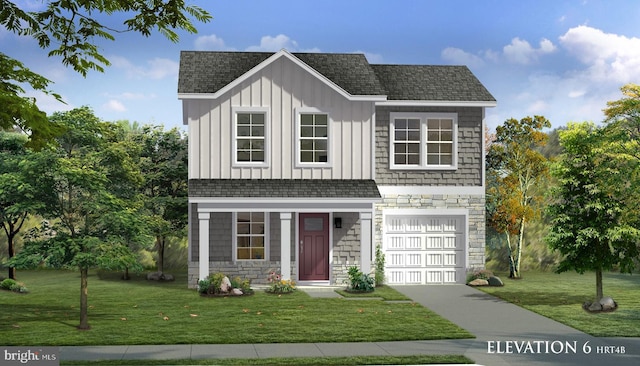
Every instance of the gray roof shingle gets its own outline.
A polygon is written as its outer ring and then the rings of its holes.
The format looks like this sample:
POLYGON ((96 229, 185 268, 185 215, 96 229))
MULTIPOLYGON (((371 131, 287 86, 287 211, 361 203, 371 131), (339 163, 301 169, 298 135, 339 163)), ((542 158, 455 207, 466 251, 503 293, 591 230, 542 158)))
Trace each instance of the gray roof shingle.
POLYGON ((417 100, 440 101, 495 101, 495 99, 466 66, 405 65, 371 65, 380 81, 385 87, 388 100, 417 100))
MULTIPOLYGON (((300 60, 352 95, 387 95, 388 100, 468 101, 495 101, 495 99, 466 66, 400 65, 370 65, 363 54, 317 53, 292 53, 300 60)), ((178 87, 178 93, 214 93, 226 86, 274 54, 270 52, 228 52, 206 51, 181 51, 178 87)))
POLYGON ((297 179, 293 180, 283 179, 190 179, 189 184, 189 197, 217 197, 284 198, 352 198, 375 199, 381 198, 376 183, 372 180, 327 180, 297 179))

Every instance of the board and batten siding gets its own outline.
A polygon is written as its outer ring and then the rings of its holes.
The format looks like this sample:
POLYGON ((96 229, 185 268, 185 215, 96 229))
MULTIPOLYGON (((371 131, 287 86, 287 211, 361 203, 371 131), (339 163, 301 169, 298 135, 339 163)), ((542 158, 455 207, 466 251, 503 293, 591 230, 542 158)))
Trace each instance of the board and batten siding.
POLYGON ((191 99, 183 101, 189 129, 189 179, 373 179, 372 164, 372 131, 374 127, 375 107, 373 101, 349 101, 319 79, 286 58, 280 58, 262 69, 217 99, 191 99), (268 108, 268 127, 266 147, 267 167, 234 167, 232 145, 234 109, 244 107, 268 108), (329 134, 329 165, 312 167, 300 167, 296 165, 296 111, 300 108, 314 108, 323 113, 327 113, 330 121, 329 134))

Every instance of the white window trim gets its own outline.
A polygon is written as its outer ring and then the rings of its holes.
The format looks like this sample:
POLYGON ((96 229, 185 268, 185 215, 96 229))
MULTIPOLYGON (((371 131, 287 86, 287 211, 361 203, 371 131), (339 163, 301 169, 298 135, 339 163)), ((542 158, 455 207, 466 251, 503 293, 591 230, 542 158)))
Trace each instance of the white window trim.
MULTIPOLYGON (((268 261, 270 257, 270 212, 266 212, 258 211, 264 214, 264 222, 265 228, 264 237, 264 258, 260 259, 237 259, 237 241, 238 237, 237 228, 237 216, 238 212, 234 211, 232 214, 232 260, 235 264, 235 262, 268 261)), ((242 212, 259 212, 257 211, 239 211, 242 212)))
POLYGON ((327 168, 332 167, 332 124, 331 114, 327 111, 312 107, 300 107, 295 109, 294 113, 295 115, 294 141, 295 159, 295 168, 312 168, 316 167, 323 168, 327 168), (300 145, 300 129, 301 123, 300 118, 301 114, 322 114, 327 116, 327 162, 301 162, 300 145))
POLYGON ((269 167, 270 163, 270 118, 269 108, 265 107, 232 107, 231 149, 232 165, 234 167, 269 167), (263 113, 265 117, 264 121, 265 125, 264 148, 264 162, 237 162, 237 115, 241 113, 250 113, 254 114, 263 113))
POLYGON ((389 165, 391 170, 457 170, 458 160, 458 113, 452 113, 410 112, 390 112, 389 142, 389 165), (452 165, 430 165, 426 164, 427 122, 429 118, 444 119, 453 119, 452 165), (407 118, 420 119, 420 165, 405 165, 395 164, 395 144, 395 119, 404 119, 407 118))

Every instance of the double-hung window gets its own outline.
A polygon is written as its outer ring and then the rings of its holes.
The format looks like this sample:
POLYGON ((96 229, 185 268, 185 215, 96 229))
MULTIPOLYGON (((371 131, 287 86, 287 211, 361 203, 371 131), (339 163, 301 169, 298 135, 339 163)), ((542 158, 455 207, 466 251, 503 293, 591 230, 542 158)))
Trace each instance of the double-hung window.
POLYGON ((268 254, 268 213, 262 212, 238 212, 233 214, 234 228, 233 232, 235 257, 234 260, 264 260, 268 254))
POLYGON ((328 114, 315 111, 308 111, 302 110, 297 113, 296 143, 297 141, 297 165, 328 165, 330 162, 330 147, 329 134, 330 126, 328 114))
POLYGON ((263 109, 238 109, 234 110, 233 145, 233 159, 235 165, 264 166, 268 164, 267 158, 268 156, 267 152, 268 124, 267 111, 263 109))
POLYGON ((390 169, 431 169, 435 170, 442 169, 457 169, 457 113, 399 113, 391 113, 390 134, 390 169))

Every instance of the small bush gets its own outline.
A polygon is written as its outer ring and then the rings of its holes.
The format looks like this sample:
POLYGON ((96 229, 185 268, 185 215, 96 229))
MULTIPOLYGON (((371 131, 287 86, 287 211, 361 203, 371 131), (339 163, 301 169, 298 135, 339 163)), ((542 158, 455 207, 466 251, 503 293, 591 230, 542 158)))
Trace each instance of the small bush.
POLYGON ((291 293, 296 291, 295 282, 292 280, 287 280, 282 278, 281 274, 276 271, 271 271, 268 276, 267 279, 269 286, 267 290, 268 293, 281 294, 291 293))
POLYGON ((198 280, 198 285, 197 290, 198 292, 203 294, 207 294, 211 285, 211 281, 208 279, 198 280))
POLYGON ((466 283, 468 283, 476 279, 490 280, 488 279, 495 276, 494 275, 492 271, 484 269, 480 269, 482 270, 476 270, 467 274, 467 279, 466 283))
POLYGON ((374 273, 375 281, 375 286, 382 286, 384 282, 385 278, 385 274, 384 270, 385 264, 385 254, 383 253, 380 245, 377 245, 375 255, 375 275, 374 273))
POLYGON ((0 283, 0 287, 1 287, 7 290, 11 290, 11 287, 18 283, 15 280, 11 279, 5 279, 0 283))
POLYGON ((247 293, 251 291, 251 280, 247 278, 243 279, 238 276, 237 276, 230 280, 232 287, 233 288, 237 288, 242 289, 243 293, 247 293))
POLYGON ((18 282, 12 279, 5 279, 0 282, 0 287, 6 290, 22 293, 27 293, 28 289, 24 286, 24 284, 18 282))
POLYGON ((349 268, 348 272, 349 278, 349 283, 347 289, 348 291, 359 292, 370 292, 374 291, 375 287, 375 283, 374 278, 367 274, 362 273, 357 267, 354 266, 349 268))

